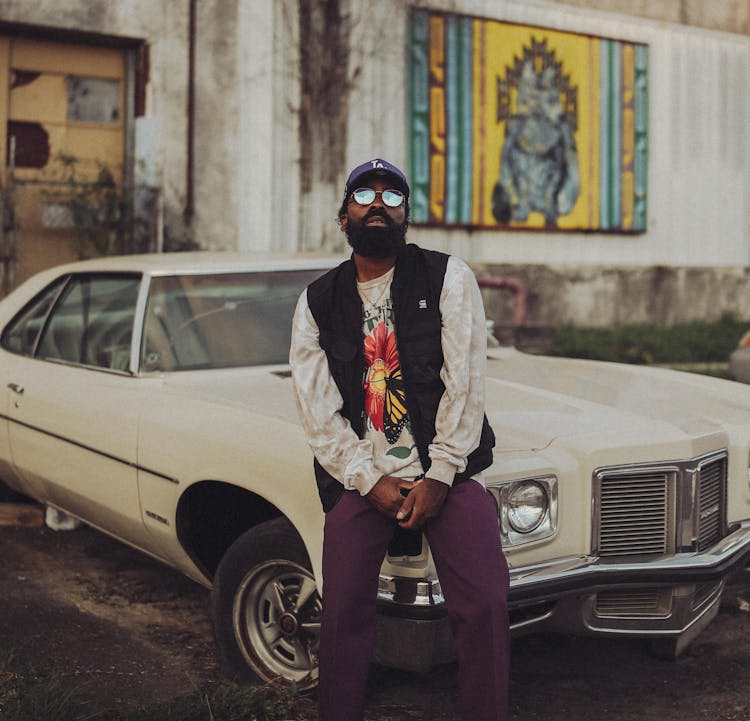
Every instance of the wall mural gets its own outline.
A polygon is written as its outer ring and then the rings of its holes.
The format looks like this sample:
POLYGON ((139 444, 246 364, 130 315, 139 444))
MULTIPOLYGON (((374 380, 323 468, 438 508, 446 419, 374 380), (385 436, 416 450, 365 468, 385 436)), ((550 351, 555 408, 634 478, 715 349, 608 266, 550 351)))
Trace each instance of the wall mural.
POLYGON ((416 9, 411 16, 410 58, 411 214, 414 223, 467 226, 641 232, 646 230, 648 111, 648 49, 645 45, 416 9))

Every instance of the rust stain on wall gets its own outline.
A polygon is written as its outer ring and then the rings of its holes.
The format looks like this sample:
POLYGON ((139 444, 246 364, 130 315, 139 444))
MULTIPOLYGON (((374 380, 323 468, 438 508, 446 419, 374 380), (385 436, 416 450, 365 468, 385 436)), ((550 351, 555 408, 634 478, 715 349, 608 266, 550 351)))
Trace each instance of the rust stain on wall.
POLYGON ((301 105, 300 109, 301 177, 302 192, 309 192, 314 184, 313 171, 319 174, 317 179, 326 182, 335 182, 339 177, 345 158, 349 90, 351 86, 347 74, 349 47, 350 18, 342 13, 341 0, 299 0, 301 105))

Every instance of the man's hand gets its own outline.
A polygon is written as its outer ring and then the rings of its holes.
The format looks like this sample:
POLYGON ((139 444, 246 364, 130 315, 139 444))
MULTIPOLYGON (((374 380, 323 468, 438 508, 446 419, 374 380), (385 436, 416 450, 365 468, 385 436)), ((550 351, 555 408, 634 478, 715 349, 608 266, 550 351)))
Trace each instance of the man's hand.
POLYGON ((411 530, 417 530, 430 520, 438 516, 444 502, 449 489, 448 485, 440 481, 427 477, 411 485, 411 490, 402 505, 396 516, 400 527, 411 530))
POLYGON ((392 476, 383 475, 366 495, 366 497, 375 508, 381 513, 391 519, 396 520, 397 514, 403 507, 406 493, 413 487, 412 483, 403 480, 392 476))

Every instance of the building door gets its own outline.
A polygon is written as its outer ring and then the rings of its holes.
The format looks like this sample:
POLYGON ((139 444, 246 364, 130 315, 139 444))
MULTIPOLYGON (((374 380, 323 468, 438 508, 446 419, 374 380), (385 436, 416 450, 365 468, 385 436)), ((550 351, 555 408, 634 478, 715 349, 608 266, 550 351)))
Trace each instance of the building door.
POLYGON ((3 238, 6 253, 12 266, 5 269, 15 285, 41 269, 85 255, 96 255, 96 249, 82 247, 81 229, 88 219, 79 210, 99 187, 86 184, 109 177, 116 183, 121 183, 124 172, 126 125, 126 50, 0 35, 0 152, 4 160, 0 178, 6 201, 6 223, 11 212, 14 230, 3 238))

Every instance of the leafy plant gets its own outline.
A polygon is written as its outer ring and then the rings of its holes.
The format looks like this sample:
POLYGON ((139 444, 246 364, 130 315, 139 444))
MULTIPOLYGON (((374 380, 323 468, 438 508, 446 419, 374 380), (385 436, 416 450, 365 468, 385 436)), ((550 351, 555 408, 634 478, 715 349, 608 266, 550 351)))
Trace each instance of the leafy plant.
POLYGON ((740 339, 750 327, 750 321, 737 319, 732 313, 724 313, 717 322, 696 321, 664 326, 652 324, 635 324, 601 328, 566 326, 556 329, 553 355, 566 356, 639 364, 710 363, 726 362, 730 354, 737 346, 740 339))
POLYGON ((82 179, 79 170, 80 160, 72 155, 62 153, 57 157, 60 177, 53 191, 46 193, 56 202, 68 208, 74 232, 75 251, 79 258, 126 253, 147 252, 150 242, 150 223, 142 212, 137 212, 137 208, 143 208, 153 201, 153 188, 129 188, 116 181, 113 171, 104 163, 97 161, 97 173, 93 180, 82 179))

